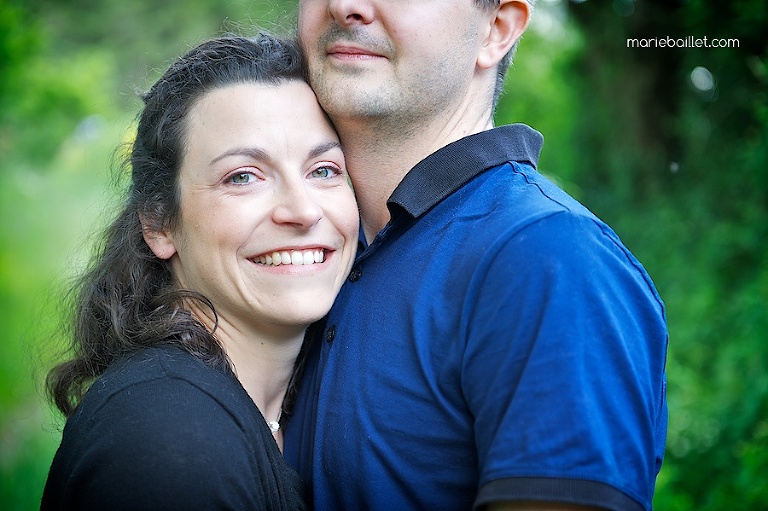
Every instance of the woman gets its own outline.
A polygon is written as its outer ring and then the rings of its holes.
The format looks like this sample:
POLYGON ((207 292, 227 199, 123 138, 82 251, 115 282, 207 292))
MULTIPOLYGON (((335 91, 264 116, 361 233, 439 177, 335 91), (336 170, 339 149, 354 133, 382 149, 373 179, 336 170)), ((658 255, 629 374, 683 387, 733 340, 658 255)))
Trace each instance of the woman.
POLYGON ((327 313, 351 266, 358 238, 357 210, 337 137, 307 84, 301 56, 295 44, 261 34, 257 39, 226 37, 205 42, 176 61, 145 96, 131 157, 131 188, 125 207, 108 230, 104 245, 77 287, 72 342, 74 357, 50 371, 46 385, 55 404, 68 417, 60 447, 54 458, 42 500, 42 509, 303 509, 300 477, 283 461, 280 423, 285 398, 307 327, 327 313))

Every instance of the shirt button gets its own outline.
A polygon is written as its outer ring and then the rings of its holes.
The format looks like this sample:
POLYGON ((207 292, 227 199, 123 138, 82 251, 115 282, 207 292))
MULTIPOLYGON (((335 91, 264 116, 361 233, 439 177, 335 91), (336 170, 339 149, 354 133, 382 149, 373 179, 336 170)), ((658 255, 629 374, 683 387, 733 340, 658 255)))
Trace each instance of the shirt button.
POLYGON ((325 334, 325 338, 326 342, 330 343, 333 342, 335 336, 336 330, 335 326, 331 326, 326 332, 325 334))
POLYGON ((348 278, 350 282, 354 282, 358 281, 361 277, 362 273, 361 269, 356 267, 352 269, 348 278))

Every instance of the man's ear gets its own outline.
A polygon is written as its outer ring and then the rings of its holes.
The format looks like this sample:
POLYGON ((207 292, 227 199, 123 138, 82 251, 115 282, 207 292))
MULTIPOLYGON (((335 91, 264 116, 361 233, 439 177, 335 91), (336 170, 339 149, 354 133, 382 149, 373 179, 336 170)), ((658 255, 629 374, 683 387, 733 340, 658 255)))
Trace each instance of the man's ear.
POLYGON ((141 217, 142 231, 144 240, 157 258, 164 260, 170 259, 177 251, 173 239, 173 237, 169 230, 157 230, 151 227, 142 215, 141 217))
POLYGON ((495 8, 490 18, 489 29, 484 43, 478 55, 477 64, 481 69, 489 69, 495 67, 521 37, 528 25, 531 7, 527 0, 500 0, 500 5, 495 8))

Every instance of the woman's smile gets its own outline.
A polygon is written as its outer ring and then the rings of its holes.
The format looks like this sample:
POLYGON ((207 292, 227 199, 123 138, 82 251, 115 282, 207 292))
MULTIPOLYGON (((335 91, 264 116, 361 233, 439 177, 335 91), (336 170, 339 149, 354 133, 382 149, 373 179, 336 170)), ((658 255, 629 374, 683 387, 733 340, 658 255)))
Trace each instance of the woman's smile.
POLYGON ((326 250, 325 248, 314 248, 310 249, 278 249, 256 257, 252 260, 258 264, 269 266, 294 265, 294 266, 319 264, 324 262, 326 250))

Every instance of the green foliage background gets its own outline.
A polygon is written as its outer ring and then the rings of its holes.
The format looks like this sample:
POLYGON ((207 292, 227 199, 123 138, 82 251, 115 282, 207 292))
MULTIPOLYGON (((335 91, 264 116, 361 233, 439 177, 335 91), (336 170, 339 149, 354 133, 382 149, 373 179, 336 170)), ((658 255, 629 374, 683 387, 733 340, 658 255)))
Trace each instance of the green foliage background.
MULTIPOLYGON (((526 122, 546 135, 540 168, 612 225, 651 273, 666 303, 671 336, 668 363, 670 423, 667 457, 656 487, 655 508, 665 510, 768 509, 768 255, 768 43, 768 8, 763 0, 734 0, 730 2, 625 0, 599 1, 538 0, 534 22, 520 46, 497 115, 497 123, 526 122), (739 39, 739 48, 626 48, 627 37, 722 37, 739 39), (698 90, 690 79, 696 68, 712 73, 714 88, 698 90)), ((113 178, 117 145, 130 139, 132 119, 140 107, 135 91, 147 88, 171 59, 204 37, 227 31, 252 33, 256 25, 275 30, 293 27, 294 0, 228 0, 110 1, 0 0, 0 326, 0 508, 11 510, 35 509, 60 435, 61 419, 51 412, 40 391, 43 374, 58 350, 61 293, 88 253, 92 233, 109 218, 109 208, 119 189, 113 178)))

